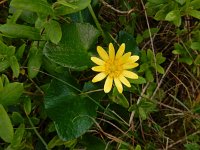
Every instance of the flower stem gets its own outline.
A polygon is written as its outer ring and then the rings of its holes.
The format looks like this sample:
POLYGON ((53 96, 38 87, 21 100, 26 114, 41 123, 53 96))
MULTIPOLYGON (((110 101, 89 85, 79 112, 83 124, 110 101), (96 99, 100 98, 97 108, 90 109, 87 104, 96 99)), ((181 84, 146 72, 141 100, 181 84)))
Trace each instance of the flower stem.
POLYGON ((102 36, 103 36, 104 39, 105 37, 105 35, 103 29, 102 29, 100 24, 95 14, 91 5, 91 3, 88 7, 89 10, 91 15, 92 15, 94 21, 97 27, 100 31, 102 36))

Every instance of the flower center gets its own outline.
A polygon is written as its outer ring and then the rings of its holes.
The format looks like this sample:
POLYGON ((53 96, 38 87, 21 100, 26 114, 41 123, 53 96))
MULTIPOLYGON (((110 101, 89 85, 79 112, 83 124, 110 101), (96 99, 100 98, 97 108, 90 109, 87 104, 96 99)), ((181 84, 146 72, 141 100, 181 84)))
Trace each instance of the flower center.
POLYGON ((115 78, 113 77, 117 77, 121 74, 123 70, 122 65, 118 59, 114 59, 114 60, 109 59, 106 63, 105 66, 105 72, 109 74, 109 76, 115 78))

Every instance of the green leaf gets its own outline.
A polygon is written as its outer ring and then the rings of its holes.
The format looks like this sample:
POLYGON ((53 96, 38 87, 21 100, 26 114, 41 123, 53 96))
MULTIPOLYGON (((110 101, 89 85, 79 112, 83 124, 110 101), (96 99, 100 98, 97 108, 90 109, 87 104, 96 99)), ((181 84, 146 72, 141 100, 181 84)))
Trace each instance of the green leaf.
POLYGON ((189 12, 188 12, 190 16, 194 17, 195 18, 200 19, 200 11, 196 10, 189 10, 189 12))
POLYGON ((161 64, 161 63, 165 62, 166 58, 162 56, 162 53, 157 53, 156 56, 156 62, 157 64, 161 64))
POLYGON ((23 85, 22 83, 14 82, 15 83, 10 83, 5 86, 4 87, 1 91, 0 89, 0 104, 5 105, 3 106, 11 105, 15 104, 19 102, 19 99, 22 94, 24 89, 23 90, 23 85))
POLYGON ((1 62, 0 63, 1 68, 0 66, 0 72, 4 71, 5 70, 10 66, 9 61, 5 60, 1 62))
POLYGON ((200 55, 199 53, 194 61, 195 66, 196 65, 200 65, 200 55))
POLYGON ((130 83, 137 84, 142 84, 146 83, 146 82, 145 78, 139 76, 139 78, 138 79, 130 80, 129 79, 130 83))
POLYGON ((190 47, 194 50, 199 50, 200 52, 200 42, 192 42, 190 47))
POLYGON ((19 112, 13 112, 11 118, 12 122, 14 125, 18 125, 24 122, 24 119, 19 112))
POLYGON ((138 108, 139 114, 142 120, 146 120, 147 118, 147 116, 143 108, 140 107, 138 108))
POLYGON ((61 139, 66 141, 68 140, 72 140, 82 135, 91 127, 94 122, 93 120, 96 116, 96 113, 97 105, 93 102, 87 97, 81 96, 72 88, 66 84, 65 83, 66 81, 61 82, 57 80, 53 80, 50 85, 45 96, 45 106, 48 116, 54 121, 55 127, 59 136, 61 139))
POLYGON ((138 72, 144 72, 150 67, 148 63, 142 63, 144 64, 140 65, 140 70, 139 68, 138 72))
POLYGON ((47 34, 47 35, 51 42, 55 43, 56 44, 61 40, 62 36, 62 31, 60 25, 57 21, 51 20, 45 25, 45 27, 47 34))
POLYGON ((21 143, 22 140, 24 135, 25 129, 25 125, 23 124, 21 124, 16 130, 14 134, 14 136, 11 142, 11 145, 10 145, 12 149, 18 149, 16 148, 20 147, 21 143))
POLYGON ((141 146, 139 145, 137 145, 135 149, 136 150, 142 150, 141 146))
POLYGON ((195 10, 199 9, 200 7, 200 0, 194 0, 190 2, 191 7, 195 10))
POLYGON ((119 43, 125 43, 126 47, 126 49, 125 47, 126 52, 131 52, 135 55, 139 54, 139 52, 140 52, 136 42, 136 40, 133 36, 133 35, 128 33, 124 31, 120 31, 119 34, 119 43))
POLYGON ((154 79, 152 72, 149 68, 148 70, 145 71, 145 74, 146 80, 152 82, 154 79))
POLYGON ((77 23, 75 24, 65 25, 62 27, 62 31, 63 35, 61 41, 56 45, 48 42, 45 46, 44 49, 44 55, 52 61, 63 66, 64 67, 68 67, 73 69, 82 70, 86 68, 91 62, 88 55, 87 51, 97 39, 97 38, 99 34, 98 30, 91 25, 89 24, 85 24, 77 23))
POLYGON ((37 48, 38 47, 33 46, 32 48, 31 46, 30 53, 30 54, 28 62, 28 75, 31 79, 32 78, 36 77, 40 69, 42 63, 42 59, 43 55, 42 54, 42 50, 37 48))
POLYGON ((193 61, 192 58, 188 57, 182 57, 181 59, 180 57, 178 61, 181 62, 185 63, 189 65, 192 65, 193 61))
POLYGON ((189 144, 184 144, 185 150, 199 150, 200 149, 200 145, 196 143, 187 143, 189 144))
POLYGON ((20 46, 17 51, 15 55, 18 60, 20 60, 23 56, 24 51, 26 46, 26 44, 24 44, 20 46))
MULTIPOLYGON (((143 33, 142 35, 144 39, 149 38, 150 37, 149 33, 149 29, 146 29, 143 33)), ((160 30, 157 28, 150 28, 151 35, 157 34, 156 33, 160 30)))
POLYGON ((115 103, 120 105, 126 108, 127 108, 129 107, 129 103, 125 96, 124 95, 119 93, 116 87, 114 87, 113 92, 111 98, 114 103, 115 101, 115 103))
POLYGON ((59 16, 60 15, 64 15, 74 13, 84 9, 89 6, 89 5, 91 2, 91 0, 73 0, 69 2, 68 1, 68 6, 64 6, 63 4, 56 5, 55 3, 55 14, 59 16), (72 6, 76 6, 75 8, 69 7, 69 3, 71 7, 72 6))
POLYGON ((12 0, 10 4, 10 6, 20 9, 31 11, 47 15, 52 15, 53 13, 53 11, 51 7, 47 2, 46 0, 35 0, 31 1, 25 0, 12 0))
POLYGON ((164 74, 164 70, 163 67, 162 67, 158 64, 156 64, 156 68, 155 69, 159 72, 157 73, 164 74))
POLYGON ((5 24, 0 26, 0 31, 6 36, 14 38, 26 38, 34 40, 39 40, 40 38, 40 34, 39 30, 33 27, 28 26, 24 25, 14 24, 5 24))
POLYGON ((31 113, 31 108, 32 110, 31 105, 31 100, 28 96, 26 99, 25 97, 24 104, 24 110, 27 116, 28 115, 31 113))
POLYGON ((176 2, 182 5, 187 1, 185 0, 175 0, 176 2))
POLYGON ((13 77, 14 77, 18 78, 20 71, 20 67, 16 57, 14 56, 12 56, 9 61, 10 61, 10 65, 13 72, 13 77))
POLYGON ((0 103, 0 137, 6 142, 10 143, 12 141, 14 133, 13 127, 11 123, 11 121, 7 113, 2 105, 0 103))
POLYGON ((172 21, 175 25, 179 27, 181 24, 181 19, 180 10, 173 10, 171 11, 166 15, 165 20, 170 21, 172 21))

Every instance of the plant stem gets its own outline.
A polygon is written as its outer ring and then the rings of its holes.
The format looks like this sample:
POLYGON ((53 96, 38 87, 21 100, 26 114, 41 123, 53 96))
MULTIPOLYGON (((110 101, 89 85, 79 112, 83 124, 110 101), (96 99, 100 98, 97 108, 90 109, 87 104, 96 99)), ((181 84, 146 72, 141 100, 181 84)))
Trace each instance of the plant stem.
POLYGON ((100 31, 102 36, 103 36, 104 39, 105 37, 105 35, 103 29, 102 29, 100 24, 95 14, 91 5, 91 3, 88 7, 89 10, 91 15, 92 15, 94 21, 97 27, 100 31))
POLYGON ((28 114, 27 117, 29 121, 29 122, 33 129, 35 133, 44 145, 45 146, 47 150, 50 150, 48 147, 47 143, 46 143, 39 133, 36 129, 33 123, 29 117, 28 118, 28 114))

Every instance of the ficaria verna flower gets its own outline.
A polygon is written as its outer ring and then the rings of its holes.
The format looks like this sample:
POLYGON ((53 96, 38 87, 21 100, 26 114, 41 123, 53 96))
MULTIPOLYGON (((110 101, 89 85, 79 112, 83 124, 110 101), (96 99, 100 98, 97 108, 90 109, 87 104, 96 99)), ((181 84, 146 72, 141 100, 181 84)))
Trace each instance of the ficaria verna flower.
POLYGON ((116 86, 119 93, 122 93, 123 89, 122 82, 125 86, 130 87, 131 87, 131 85, 129 81, 125 78, 136 79, 138 79, 138 75, 128 69, 132 69, 138 66, 139 64, 135 62, 139 59, 139 56, 135 55, 131 56, 131 52, 128 52, 124 54, 125 49, 125 45, 124 43, 122 44, 121 45, 115 55, 115 50, 113 45, 111 42, 109 45, 109 52, 107 53, 101 46, 97 46, 97 51, 100 57, 100 58, 95 57, 91 57, 91 59, 94 63, 98 65, 99 66, 96 66, 92 67, 92 70, 96 72, 100 72, 92 79, 92 82, 98 82, 106 78, 106 80, 104 86, 104 92, 106 93, 110 92, 111 89, 114 81, 115 86, 116 86))

